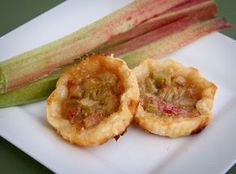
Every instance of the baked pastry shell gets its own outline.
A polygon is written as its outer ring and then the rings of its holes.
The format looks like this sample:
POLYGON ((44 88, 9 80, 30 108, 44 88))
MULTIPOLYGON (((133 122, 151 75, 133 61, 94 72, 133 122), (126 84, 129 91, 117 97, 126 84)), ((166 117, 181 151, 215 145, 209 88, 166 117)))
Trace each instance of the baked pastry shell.
POLYGON ((160 60, 147 59, 137 67, 133 69, 136 75, 138 82, 140 83, 152 72, 159 72, 163 70, 167 70, 171 73, 176 73, 181 76, 190 78, 192 82, 200 88, 202 88, 201 94, 201 98, 197 101, 196 106, 197 111, 200 113, 199 115, 194 117, 180 116, 174 116, 166 117, 159 116, 149 112, 146 112, 143 107, 139 104, 134 120, 135 123, 146 131, 155 134, 163 136, 174 137, 185 136, 193 134, 198 133, 206 127, 210 122, 212 118, 212 112, 211 112, 213 104, 214 98, 215 93, 217 88, 216 85, 202 77, 197 69, 190 67, 185 67, 179 63, 175 61, 171 60, 160 61, 160 60))
POLYGON ((127 128, 133 119, 133 116, 136 111, 137 106, 139 98, 139 91, 137 82, 135 74, 127 67, 126 63, 122 60, 117 58, 93 55, 72 68, 63 74, 60 78, 57 83, 56 88, 52 93, 47 100, 47 120, 57 131, 64 139, 72 143, 82 146, 98 145, 107 142, 111 138, 116 137, 120 135, 125 132, 127 128), (82 69, 84 73, 88 73, 93 70, 98 68, 105 67, 116 70, 117 74, 121 79, 124 90, 120 98, 120 105, 117 111, 108 116, 96 125, 91 127, 78 130, 75 125, 71 124, 68 120, 63 118, 62 113, 62 104, 63 100, 67 98, 68 94, 67 82, 70 80, 72 75, 78 71, 82 69))

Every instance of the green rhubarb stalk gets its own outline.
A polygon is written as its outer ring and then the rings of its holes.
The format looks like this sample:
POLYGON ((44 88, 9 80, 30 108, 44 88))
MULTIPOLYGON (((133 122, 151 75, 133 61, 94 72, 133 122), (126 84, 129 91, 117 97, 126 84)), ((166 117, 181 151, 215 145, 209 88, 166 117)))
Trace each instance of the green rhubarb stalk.
POLYGON ((192 18, 195 18, 199 20, 204 20, 212 18, 216 15, 217 9, 215 2, 211 0, 190 0, 183 4, 180 4, 180 6, 175 7, 167 11, 163 14, 156 17, 154 17, 148 20, 134 28, 128 31, 129 32, 122 33, 112 38, 106 43, 99 47, 99 51, 103 52, 103 50, 105 50, 109 49, 114 46, 141 35, 153 30, 169 24, 177 20, 185 17, 188 16, 192 18))
POLYGON ((73 62, 77 58, 89 52, 109 40, 111 37, 127 31, 133 28, 144 21, 154 16, 162 13, 177 5, 187 1, 188 0, 173 0, 169 1, 163 0, 144 0, 140 1, 136 1, 121 9, 86 27, 63 38, 41 47, 14 57, 0 64, 0 93, 4 93, 12 90, 43 77, 54 71, 59 67, 73 62))
POLYGON ((146 58, 149 58, 158 59, 165 55, 169 54, 178 49, 185 46, 190 43, 210 33, 218 30, 227 28, 231 27, 231 24, 230 24, 223 19, 213 19, 206 21, 197 23, 180 32, 177 32, 157 41, 150 44, 144 46, 135 50, 119 56, 121 58, 126 61, 129 66, 129 67, 133 68, 146 58))
POLYGON ((54 73, 47 77, 37 81, 31 83, 26 85, 25 86, 1 95, 0 96, 0 108, 2 107, 6 107, 25 104, 36 102, 44 99, 47 98, 50 93, 55 89, 56 83, 58 79, 61 74, 61 72, 57 72, 59 73, 54 73))

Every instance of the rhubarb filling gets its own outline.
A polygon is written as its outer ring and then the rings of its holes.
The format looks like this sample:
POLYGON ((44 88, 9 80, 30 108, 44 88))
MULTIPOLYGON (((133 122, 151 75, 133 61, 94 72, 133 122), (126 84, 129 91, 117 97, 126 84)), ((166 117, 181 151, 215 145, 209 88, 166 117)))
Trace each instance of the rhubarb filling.
POLYGON ((180 75, 173 76, 167 72, 157 73, 152 73, 148 75, 140 85, 141 104, 145 111, 151 113, 155 114, 156 116, 165 117, 170 117, 182 116, 195 117, 201 115, 196 108, 197 101, 201 99, 201 93, 202 89, 193 84, 192 80, 190 78, 184 77, 180 75))
POLYGON ((71 124, 76 124, 76 127, 82 129, 91 127, 99 124, 102 120, 118 110, 120 103, 120 98, 123 91, 123 87, 119 78, 116 73, 105 69, 94 72, 93 73, 76 77, 68 81, 67 86, 68 90, 68 94, 67 98, 63 102, 63 114, 65 119, 69 120, 71 124))

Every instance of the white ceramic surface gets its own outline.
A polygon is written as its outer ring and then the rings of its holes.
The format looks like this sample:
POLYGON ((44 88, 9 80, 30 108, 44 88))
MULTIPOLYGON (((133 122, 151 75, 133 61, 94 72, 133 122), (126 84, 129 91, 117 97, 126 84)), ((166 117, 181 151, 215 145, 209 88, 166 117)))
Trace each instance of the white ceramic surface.
MULTIPOLYGON (((101 146, 89 148, 81 148, 70 144, 61 139, 49 125, 46 120, 45 102, 41 102, 21 107, 15 107, 0 109, 0 135, 13 144, 53 171, 59 173, 135 173, 139 174, 156 173, 223 173, 231 167, 236 161, 236 138, 235 134, 236 130, 236 82, 235 78, 236 72, 236 42, 229 38, 218 33, 213 33, 168 56, 173 58, 186 65, 194 66, 200 70, 204 76, 217 84, 218 89, 213 110, 213 121, 202 133, 189 137, 171 139, 148 134, 133 126, 128 129, 127 133, 117 141, 111 140, 107 143, 101 146)), ((94 1, 70 0, 52 9, 6 35, 0 38, 0 60, 4 60, 11 56, 18 54, 54 40, 78 29, 127 4, 130 0, 104 0, 94 1)))

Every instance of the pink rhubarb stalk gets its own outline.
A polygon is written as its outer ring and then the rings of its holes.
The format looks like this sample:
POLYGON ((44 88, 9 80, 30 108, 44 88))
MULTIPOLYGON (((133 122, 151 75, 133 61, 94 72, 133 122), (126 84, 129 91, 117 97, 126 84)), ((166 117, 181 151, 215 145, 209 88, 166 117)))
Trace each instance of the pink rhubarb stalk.
POLYGON ((195 24, 193 23, 197 23, 197 20, 193 18, 186 17, 164 26, 160 28, 158 28, 154 30, 140 36, 134 38, 128 41, 118 45, 110 48, 108 50, 104 50, 101 52, 108 55, 112 54, 116 55, 115 56, 123 54, 134 50, 138 48, 151 43, 155 41, 155 42, 173 33, 175 33, 181 31, 185 29, 189 26, 195 24))
POLYGON ((133 67, 137 65, 146 58, 149 58, 158 59, 165 55, 166 55, 182 47, 183 47, 197 39, 210 33, 221 29, 230 28, 232 25, 222 19, 212 19, 214 20, 209 20, 204 22, 200 22, 189 27, 183 31, 172 34, 148 45, 142 47, 127 53, 119 56, 120 57, 126 61, 129 65, 129 67, 133 67))
POLYGON ((129 32, 122 33, 112 38, 106 43, 100 47, 99 46, 99 51, 108 49, 113 46, 121 43, 131 39, 148 32, 173 22, 179 19, 183 18, 187 16, 201 20, 204 20, 209 19, 215 16, 217 11, 217 8, 215 3, 211 0, 190 0, 184 3, 183 3, 176 7, 172 8, 163 14, 156 17, 154 17, 142 23, 136 27, 128 31, 129 32))

